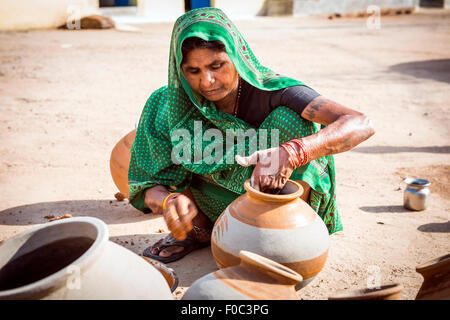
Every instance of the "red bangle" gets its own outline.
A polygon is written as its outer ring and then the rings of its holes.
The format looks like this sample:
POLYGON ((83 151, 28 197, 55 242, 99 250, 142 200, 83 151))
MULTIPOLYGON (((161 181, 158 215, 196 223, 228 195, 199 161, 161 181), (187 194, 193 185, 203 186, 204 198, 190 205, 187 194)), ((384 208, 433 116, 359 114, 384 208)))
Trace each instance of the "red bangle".
POLYGON ((293 146, 287 142, 281 145, 289 155, 289 159, 294 167, 298 167, 299 163, 300 163, 299 160, 298 155, 293 146))
POLYGON ((305 150, 307 150, 306 146, 302 140, 297 140, 297 142, 301 145, 304 155, 305 155, 304 164, 308 163, 310 159, 309 153, 305 150))
POLYGON ((291 152, 286 145, 283 144, 279 147, 282 147, 288 154, 288 158, 292 165, 295 166, 295 164, 293 162, 293 157, 291 152))
POLYGON ((305 153, 305 152, 302 145, 300 144, 298 140, 294 139, 292 140, 291 141, 291 142, 297 145, 299 149, 299 153, 301 153, 301 162, 300 160, 301 165, 304 165, 306 156, 305 153))
POLYGON ((292 151, 295 156, 297 160, 296 165, 296 167, 300 166, 301 162, 301 159, 297 151, 296 150, 295 146, 290 141, 286 143, 292 150, 292 151))
POLYGON ((306 151, 306 149, 305 145, 303 141, 299 139, 294 139, 290 141, 294 143, 300 148, 302 154, 301 165, 301 166, 304 165, 309 162, 309 155, 306 151))

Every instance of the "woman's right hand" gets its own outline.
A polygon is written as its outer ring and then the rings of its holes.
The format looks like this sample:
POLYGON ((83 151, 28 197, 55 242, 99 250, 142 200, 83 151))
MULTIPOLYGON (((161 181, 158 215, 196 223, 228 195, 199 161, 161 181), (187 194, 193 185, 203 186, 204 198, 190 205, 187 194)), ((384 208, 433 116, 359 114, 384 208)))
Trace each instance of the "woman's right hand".
POLYGON ((192 221, 199 211, 194 201, 194 200, 182 193, 179 193, 169 198, 166 202, 165 209, 163 209, 163 200, 170 194, 164 186, 155 186, 155 187, 148 189, 145 196, 145 201, 148 206, 153 212, 162 214, 168 228, 171 232, 174 238, 178 240, 185 240, 187 232, 191 231, 193 227, 192 225, 192 221))
POLYGON ((251 181, 251 186, 257 190, 268 193, 277 193, 283 188, 292 174, 293 170, 296 168, 289 155, 282 147, 275 147, 270 149, 260 150, 255 152, 249 156, 245 157, 237 155, 235 158, 237 163, 242 166, 247 167, 251 165, 255 165, 250 181, 251 181))
POLYGON ((183 240, 187 237, 187 232, 191 231, 193 227, 192 221, 197 214, 198 213, 198 209, 194 201, 185 195, 181 193, 179 193, 166 201, 165 211, 163 209, 163 216, 168 228, 171 232, 174 238, 178 240, 183 240))

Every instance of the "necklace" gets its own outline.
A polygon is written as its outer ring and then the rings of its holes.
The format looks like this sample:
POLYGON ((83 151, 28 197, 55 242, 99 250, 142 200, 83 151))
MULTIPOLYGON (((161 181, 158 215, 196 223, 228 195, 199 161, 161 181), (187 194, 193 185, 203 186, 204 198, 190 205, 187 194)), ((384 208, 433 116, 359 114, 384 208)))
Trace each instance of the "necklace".
POLYGON ((238 91, 234 108, 233 114, 236 118, 238 112, 239 106, 239 100, 241 92, 241 78, 242 77, 238 76, 239 77, 238 82, 238 91))

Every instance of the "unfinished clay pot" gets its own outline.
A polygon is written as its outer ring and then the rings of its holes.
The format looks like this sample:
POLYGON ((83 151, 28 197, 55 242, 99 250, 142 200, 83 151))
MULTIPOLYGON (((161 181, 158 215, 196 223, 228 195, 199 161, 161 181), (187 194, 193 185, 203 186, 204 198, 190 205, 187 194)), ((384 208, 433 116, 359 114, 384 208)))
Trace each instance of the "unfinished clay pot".
POLYGON ((170 289, 161 273, 138 255, 127 249, 108 240, 109 234, 106 224, 97 218, 87 217, 77 217, 47 223, 8 239, 0 247, 0 299, 106 299, 173 299, 170 289))
POLYGON ((131 157, 131 147, 134 141, 136 134, 136 128, 120 139, 113 149, 111 153, 110 162, 110 169, 112 178, 115 184, 122 194, 127 198, 129 197, 128 177, 128 173, 129 165, 131 157))
POLYGON ((391 284, 389 285, 384 285, 378 288, 370 289, 363 289, 351 291, 342 291, 333 296, 328 298, 330 300, 401 300, 401 296, 403 288, 400 284, 391 284))
POLYGON ((232 267, 221 269, 202 277, 194 282, 182 297, 183 300, 272 300, 293 300, 298 299, 294 286, 298 283, 302 281, 301 275, 286 267, 262 256, 244 250, 239 253, 240 260, 240 264, 232 267))
POLYGON ((284 265, 300 274, 304 280, 297 285, 297 290, 308 284, 321 270, 326 262, 329 245, 329 236, 327 228, 322 220, 310 207, 307 203, 300 199, 303 189, 299 183, 289 180, 281 192, 277 195, 260 192, 250 186, 250 179, 243 184, 247 192, 239 197, 228 206, 215 223, 212 233, 211 248, 215 260, 220 269, 240 264, 239 250, 246 250, 266 257, 284 265))
POLYGON ((450 254, 448 254, 435 259, 434 259, 416 267, 416 271, 424 277, 424 281, 416 297, 416 300, 433 300, 450 299, 450 254))

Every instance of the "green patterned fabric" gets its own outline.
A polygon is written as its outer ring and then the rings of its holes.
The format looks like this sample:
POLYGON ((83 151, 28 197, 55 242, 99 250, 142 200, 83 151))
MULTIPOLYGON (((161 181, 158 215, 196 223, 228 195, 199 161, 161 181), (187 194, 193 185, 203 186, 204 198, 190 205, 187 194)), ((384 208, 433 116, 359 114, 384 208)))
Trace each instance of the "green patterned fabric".
MULTIPOLYGON (((250 178, 254 167, 242 167, 234 161, 235 154, 248 155, 254 151, 276 146, 291 139, 316 133, 319 129, 318 125, 302 118, 289 108, 281 106, 275 109, 265 120, 259 128, 255 128, 244 121, 216 108, 213 102, 207 100, 192 90, 183 75, 180 65, 182 60, 181 45, 186 38, 198 37, 208 41, 219 40, 223 43, 229 56, 240 76, 251 85, 263 90, 276 90, 296 85, 305 85, 301 82, 281 75, 261 65, 253 54, 247 43, 235 26, 219 8, 202 8, 190 11, 177 20, 173 29, 170 48, 168 85, 159 89, 152 94, 145 105, 138 124, 135 140, 131 148, 131 157, 128 175, 129 184, 130 202, 134 207, 144 212, 150 212, 144 202, 144 190, 157 185, 163 185, 179 193, 190 186, 197 205, 212 221, 216 220, 226 206, 245 191, 243 185, 244 181, 250 178), (197 187, 195 183, 199 179, 210 182, 209 187, 197 187), (214 192, 216 187, 226 190, 220 195, 214 192), (274 135, 272 140, 272 133, 278 133, 278 139, 274 135)), ((307 181, 312 188, 310 205, 319 214, 326 224, 331 234, 342 229, 336 206, 333 156, 328 156, 313 161, 295 170, 290 179, 307 181)))

